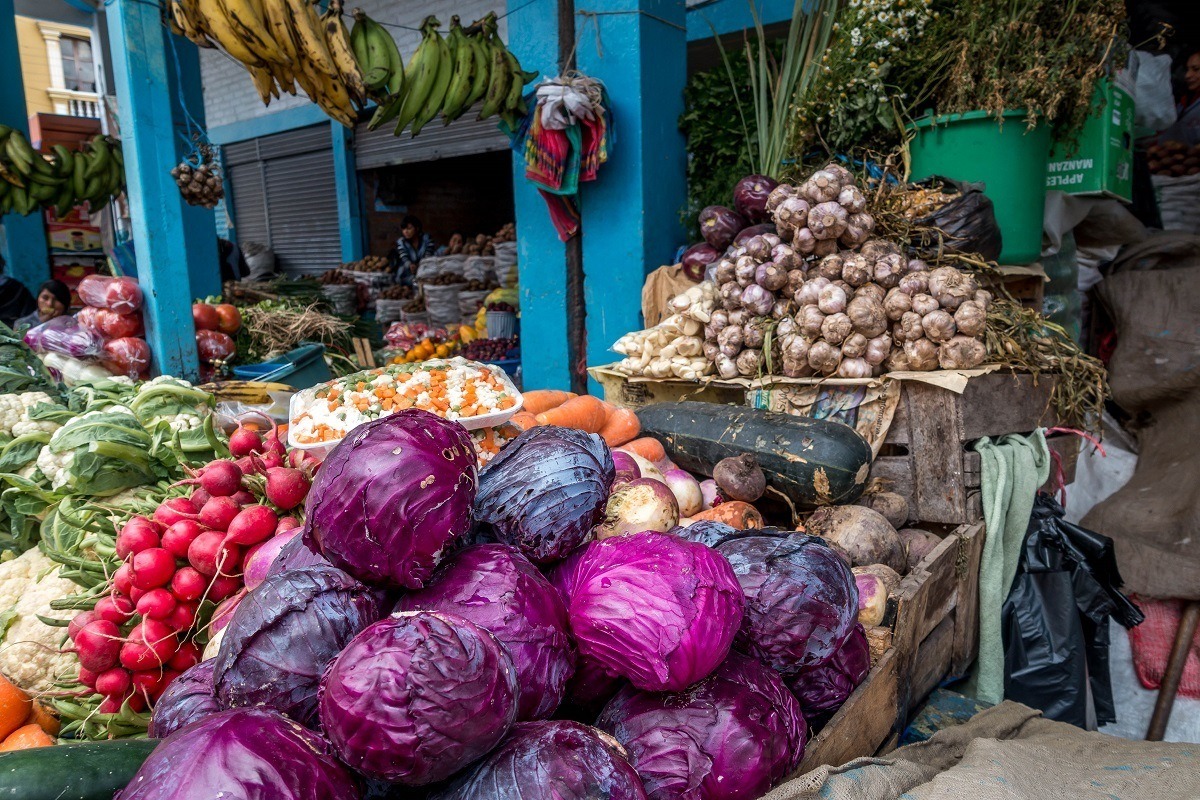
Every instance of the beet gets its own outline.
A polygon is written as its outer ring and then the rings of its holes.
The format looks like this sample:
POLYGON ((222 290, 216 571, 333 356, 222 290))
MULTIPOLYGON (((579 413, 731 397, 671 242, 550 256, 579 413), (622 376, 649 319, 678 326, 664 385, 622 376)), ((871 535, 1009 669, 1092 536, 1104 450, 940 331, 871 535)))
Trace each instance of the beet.
POLYGON ((767 200, 771 192, 778 186, 778 182, 768 177, 760 175, 750 175, 740 180, 735 187, 733 196, 736 210, 753 223, 762 223, 769 219, 769 214, 766 207, 767 200))
POLYGON ((708 242, 702 242, 693 245, 686 250, 681 257, 682 271, 690 279, 698 283, 704 279, 704 274, 709 264, 715 262, 720 256, 720 252, 708 242))
POLYGON ((730 499, 753 502, 762 496, 766 487, 766 478, 753 454, 745 453, 739 456, 723 459, 714 467, 713 477, 723 494, 730 499))
POLYGON ((719 251, 724 251, 747 225, 746 220, 738 213, 728 208, 721 206, 708 206, 701 211, 698 217, 702 236, 707 243, 719 251))

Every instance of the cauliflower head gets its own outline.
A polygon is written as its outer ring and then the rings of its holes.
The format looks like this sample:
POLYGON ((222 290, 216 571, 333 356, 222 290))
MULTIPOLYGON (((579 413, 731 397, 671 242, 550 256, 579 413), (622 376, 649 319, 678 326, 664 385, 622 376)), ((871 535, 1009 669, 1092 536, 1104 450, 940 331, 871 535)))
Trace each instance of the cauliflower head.
POLYGON ((78 670, 78 659, 73 653, 63 652, 62 647, 66 637, 66 628, 46 625, 37 616, 63 620, 70 620, 77 611, 50 609, 50 601, 76 594, 81 588, 73 582, 59 576, 59 566, 35 548, 0 566, 0 614, 9 619, 7 627, 0 636, 0 672, 22 689, 33 694, 51 691, 55 682, 74 676, 78 670))

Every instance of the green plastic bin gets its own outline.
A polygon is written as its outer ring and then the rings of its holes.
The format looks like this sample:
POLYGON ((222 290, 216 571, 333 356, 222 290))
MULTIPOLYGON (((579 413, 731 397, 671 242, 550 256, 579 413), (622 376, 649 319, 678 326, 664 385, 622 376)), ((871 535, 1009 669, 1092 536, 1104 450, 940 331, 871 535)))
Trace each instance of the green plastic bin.
POLYGON ((318 343, 307 343, 287 353, 270 360, 256 364, 233 367, 234 376, 242 380, 284 383, 299 391, 330 380, 332 376, 324 358, 325 346, 318 343))
POLYGON ((916 181, 935 175, 962 181, 985 183, 985 194, 993 201, 995 214, 1002 234, 1002 250, 998 260, 1002 265, 1024 265, 1038 261, 1041 251, 1047 167, 1051 144, 1051 129, 1042 123, 1031 131, 1027 130, 1024 111, 1005 111, 1003 125, 986 111, 976 111, 958 115, 926 116, 909 127, 916 133, 910 144, 912 179, 916 181))

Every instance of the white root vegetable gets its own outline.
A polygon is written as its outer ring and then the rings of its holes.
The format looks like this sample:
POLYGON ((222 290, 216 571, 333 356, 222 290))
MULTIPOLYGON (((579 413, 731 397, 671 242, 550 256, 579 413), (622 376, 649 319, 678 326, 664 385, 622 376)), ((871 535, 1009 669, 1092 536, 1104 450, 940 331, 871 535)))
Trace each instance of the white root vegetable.
POLYGON ((703 498, 699 482, 690 474, 683 470, 676 468, 664 473, 666 484, 676 499, 680 514, 685 517, 690 517, 703 510, 703 498))
POLYGON ((855 578, 859 603, 857 619, 864 627, 873 627, 878 626, 883 622, 886 613, 888 592, 882 579, 871 573, 855 574, 855 578))
POLYGON ((596 538, 600 540, 616 536, 644 531, 657 531, 664 532, 675 526, 680 517, 679 505, 670 488, 663 482, 654 478, 642 477, 617 487, 610 496, 605 511, 605 519, 596 529, 596 538))
POLYGON ((852 572, 855 576, 862 575, 874 575, 882 581, 888 595, 890 595, 898 590, 902 581, 900 572, 885 564, 873 564, 862 566, 856 566, 852 568, 852 572))

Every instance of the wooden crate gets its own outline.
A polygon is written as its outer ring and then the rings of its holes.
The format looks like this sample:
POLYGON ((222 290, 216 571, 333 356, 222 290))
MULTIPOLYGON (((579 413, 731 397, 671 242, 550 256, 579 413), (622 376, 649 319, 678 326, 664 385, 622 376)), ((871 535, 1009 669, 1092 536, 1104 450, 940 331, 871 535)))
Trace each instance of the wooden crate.
POLYGON ((904 578, 899 589, 889 599, 885 626, 891 629, 892 646, 876 662, 865 680, 820 732, 808 744, 799 774, 824 765, 839 765, 858 757, 886 752, 895 746, 913 711, 942 680, 964 676, 978 652, 979 570, 984 540, 983 523, 960 526, 945 536, 941 544, 916 568, 904 578))
POLYGON ((1041 312, 1043 308, 1045 288, 1048 278, 1042 266, 1036 263, 1031 265, 1018 267, 1004 266, 999 268, 1002 274, 999 280, 985 276, 981 277, 981 286, 995 294, 1000 294, 998 283, 1016 301, 1026 308, 1041 312))
POLYGON ((678 402, 687 400, 725 404, 745 405, 745 390, 737 386, 725 386, 714 384, 704 384, 693 381, 658 379, 635 379, 605 367, 593 367, 588 370, 590 376, 601 384, 605 401, 621 408, 637 409, 650 404, 678 402))

